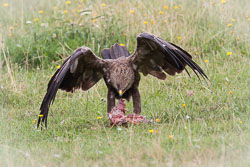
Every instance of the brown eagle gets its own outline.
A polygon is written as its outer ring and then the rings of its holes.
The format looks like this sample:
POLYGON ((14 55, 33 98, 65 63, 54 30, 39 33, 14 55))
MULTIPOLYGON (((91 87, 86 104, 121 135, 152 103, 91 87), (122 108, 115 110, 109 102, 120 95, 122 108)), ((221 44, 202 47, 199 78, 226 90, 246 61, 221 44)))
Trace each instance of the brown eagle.
POLYGON ((107 111, 110 112, 115 105, 115 99, 123 98, 129 100, 132 95, 134 111, 135 114, 140 114, 141 108, 140 94, 138 88, 140 80, 140 71, 145 76, 149 74, 157 78, 162 80, 166 79, 166 73, 170 75, 174 75, 183 71, 184 70, 190 75, 186 68, 186 64, 191 68, 199 79, 199 74, 206 80, 208 78, 201 68, 193 61, 190 54, 175 44, 167 42, 160 38, 148 33, 142 33, 137 36, 137 47, 135 52, 131 55, 125 47, 118 44, 113 45, 110 49, 104 49, 101 53, 103 59, 99 58, 92 52, 90 48, 84 46, 75 50, 73 54, 68 57, 52 77, 48 84, 47 92, 40 107, 40 115, 37 126, 39 127, 40 122, 45 123, 45 127, 47 127, 47 123, 48 113, 51 102, 53 102, 59 88, 68 92, 73 92, 77 89, 81 89, 85 91, 89 89, 97 83, 102 78, 103 78, 108 89, 107 98, 107 111))

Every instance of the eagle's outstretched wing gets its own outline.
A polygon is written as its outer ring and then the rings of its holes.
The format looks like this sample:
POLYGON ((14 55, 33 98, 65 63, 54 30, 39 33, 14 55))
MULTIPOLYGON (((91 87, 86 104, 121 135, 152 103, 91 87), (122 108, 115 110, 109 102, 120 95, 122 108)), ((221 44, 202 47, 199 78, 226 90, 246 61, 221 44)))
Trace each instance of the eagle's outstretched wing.
POLYGON ((164 80, 166 77, 165 72, 171 75, 182 72, 184 70, 190 75, 185 66, 188 65, 194 72, 199 79, 199 73, 204 79, 208 79, 208 78, 201 68, 193 61, 191 55, 184 50, 172 43, 167 42, 160 38, 148 33, 140 33, 137 38, 137 48, 131 58, 134 68, 145 75, 150 74, 160 79, 164 80))
POLYGON ((39 127, 40 121, 45 122, 45 127, 47 127, 47 120, 50 103, 54 101, 58 89, 60 89, 73 92, 76 89, 88 90, 90 88, 101 79, 104 73, 105 64, 106 61, 95 56, 93 52, 87 47, 81 47, 74 51, 74 53, 66 59, 60 67, 55 73, 50 80, 48 85, 47 92, 44 98, 40 108, 40 118, 39 116, 37 127, 39 127))

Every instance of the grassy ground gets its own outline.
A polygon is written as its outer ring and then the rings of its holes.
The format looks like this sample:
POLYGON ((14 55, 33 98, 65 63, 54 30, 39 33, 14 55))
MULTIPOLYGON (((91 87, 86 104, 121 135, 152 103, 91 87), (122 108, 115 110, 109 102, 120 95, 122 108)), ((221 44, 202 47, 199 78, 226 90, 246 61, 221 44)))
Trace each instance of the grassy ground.
MULTIPOLYGON (((237 1, 193 1, 189 0, 169 1, 110 1, 73 1, 69 4, 63 1, 57 1, 5 0, 0 6, 0 37, 3 41, 0 45, 1 49, 0 64, 0 166, 122 166, 250 166, 250 137, 249 104, 250 91, 249 76, 250 67, 249 46, 249 1, 245 0, 237 1), (152 77, 142 77, 140 88, 142 99, 142 114, 154 122, 146 125, 133 126, 126 128, 108 127, 108 120, 106 110, 106 90, 103 80, 87 92, 78 91, 72 94, 59 91, 54 104, 51 108, 48 123, 48 130, 41 131, 35 128, 39 107, 46 90, 46 86, 50 77, 64 58, 79 46, 84 45, 89 46, 97 55, 102 48, 107 47, 116 42, 125 44, 132 53, 136 46, 136 34, 143 31, 147 31, 160 36, 181 46, 194 55, 194 61, 201 66, 209 77, 211 82, 207 85, 201 82, 193 75, 191 79, 185 73, 172 77, 168 77, 166 81, 159 81, 152 77)), ((128 105, 128 113, 132 108, 131 101, 128 105)))

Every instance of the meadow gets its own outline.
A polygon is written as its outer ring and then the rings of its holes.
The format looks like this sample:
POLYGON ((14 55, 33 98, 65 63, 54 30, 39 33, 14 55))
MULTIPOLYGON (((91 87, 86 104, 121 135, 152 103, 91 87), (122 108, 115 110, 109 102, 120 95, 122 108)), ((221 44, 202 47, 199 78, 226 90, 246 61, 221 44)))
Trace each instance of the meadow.
MULTIPOLYGON (((69 1, 53 0, 2 0, 0 6, 0 166, 33 166, 37 167, 64 166, 93 166, 97 167, 108 166, 244 166, 250 166, 250 126, 249 115, 250 84, 249 80, 250 62, 249 42, 250 36, 250 2, 246 0, 121 0, 73 0, 69 1), (132 54, 136 47, 136 36, 142 32, 150 32, 182 47, 192 55, 195 62, 200 65, 209 78, 210 82, 199 81, 189 68, 191 78, 184 72, 175 76, 168 76, 164 82, 150 76, 142 77, 139 89, 141 93, 142 107, 142 112, 152 123, 126 127, 110 127, 106 109, 106 96, 107 90, 103 80, 88 91, 84 92, 80 90, 73 94, 59 91, 55 101, 50 110, 48 121, 48 129, 42 131, 36 128, 40 105, 45 94, 48 82, 54 72, 67 56, 80 46, 89 46, 99 57, 101 49, 110 47, 114 43, 125 45, 132 54)), ((127 102, 127 112, 132 113, 132 102, 127 102)))

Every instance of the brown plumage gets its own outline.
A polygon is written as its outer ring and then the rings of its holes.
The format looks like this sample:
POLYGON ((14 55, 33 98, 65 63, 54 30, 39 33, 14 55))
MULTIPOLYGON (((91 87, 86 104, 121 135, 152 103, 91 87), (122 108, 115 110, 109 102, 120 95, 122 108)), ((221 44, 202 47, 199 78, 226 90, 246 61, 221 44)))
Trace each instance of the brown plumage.
POLYGON ((123 98, 129 100, 132 96, 134 109, 134 113, 140 114, 141 108, 140 95, 138 89, 140 78, 139 72, 143 73, 145 76, 149 74, 162 80, 166 79, 166 73, 170 75, 174 75, 183 71, 184 70, 190 75, 186 68, 186 64, 191 68, 199 79, 200 74, 204 79, 208 79, 203 71, 192 59, 191 55, 184 50, 172 43, 167 42, 160 38, 148 33, 140 33, 137 38, 137 50, 131 55, 125 47, 118 44, 113 45, 110 49, 104 49, 101 54, 103 59, 98 58, 88 47, 82 47, 77 49, 72 55, 67 58, 53 76, 49 82, 47 92, 40 107, 42 118, 39 117, 38 124, 38 128, 41 121, 44 122, 47 128, 47 118, 50 104, 54 101, 58 88, 69 92, 73 92, 77 89, 87 90, 93 86, 102 78, 104 79, 108 90, 107 98, 108 112, 110 112, 115 105, 115 99, 123 98))

